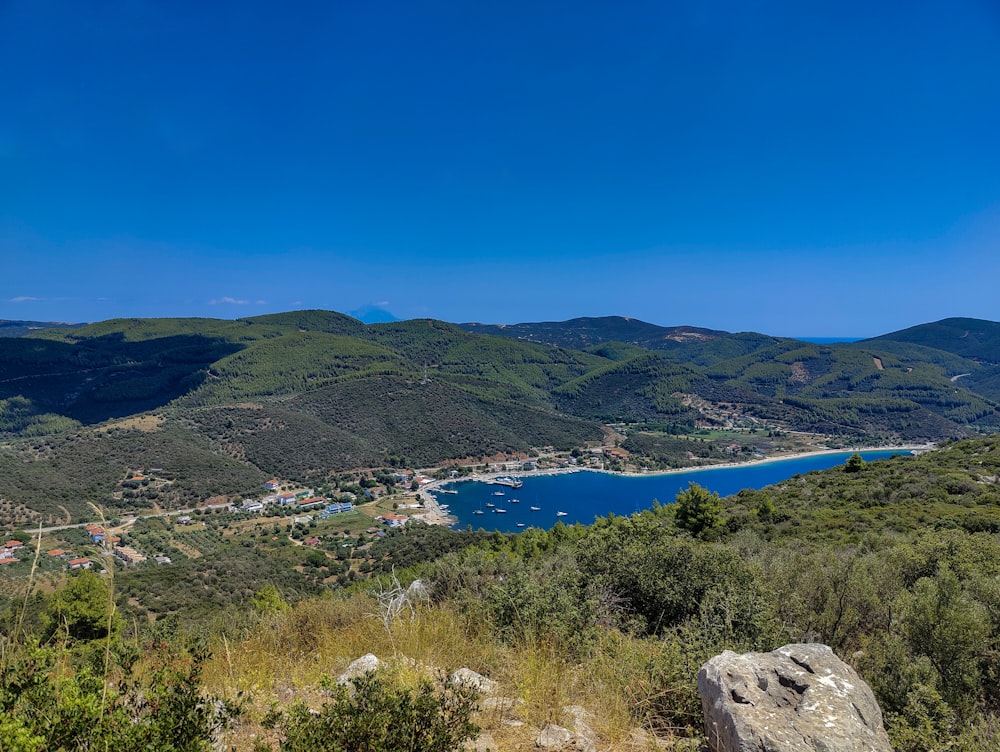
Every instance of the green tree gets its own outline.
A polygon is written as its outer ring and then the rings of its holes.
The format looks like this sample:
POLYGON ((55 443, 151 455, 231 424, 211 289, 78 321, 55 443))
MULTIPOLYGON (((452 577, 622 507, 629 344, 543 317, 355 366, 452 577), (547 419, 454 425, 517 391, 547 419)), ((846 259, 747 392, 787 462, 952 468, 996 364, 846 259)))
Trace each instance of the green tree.
POLYGON ((680 492, 676 495, 675 519, 677 526, 690 532, 695 536, 704 537, 712 530, 719 527, 722 522, 722 501, 717 493, 711 492, 697 484, 692 482, 687 489, 680 492))
POLYGON ((284 613, 290 610, 289 604, 283 599, 279 590, 274 584, 269 584, 255 593, 251 600, 251 605, 254 611, 262 615, 280 613, 284 613))
POLYGON ((109 626, 114 627, 110 590, 104 580, 92 571, 86 570, 70 578, 66 586, 54 594, 46 610, 52 634, 62 630, 71 638, 79 640, 91 640, 107 637, 109 626))
POLYGON ((913 652, 927 656, 940 677, 942 694, 951 706, 968 712, 973 698, 979 696, 980 673, 978 657, 986 652, 989 645, 989 624, 982 606, 967 596, 956 574, 945 566, 932 578, 922 578, 915 585, 912 599, 904 617, 905 632, 913 652))
POLYGON ((844 468, 845 472, 851 473, 855 473, 860 471, 864 468, 866 463, 859 453, 856 452, 850 456, 846 462, 844 468))

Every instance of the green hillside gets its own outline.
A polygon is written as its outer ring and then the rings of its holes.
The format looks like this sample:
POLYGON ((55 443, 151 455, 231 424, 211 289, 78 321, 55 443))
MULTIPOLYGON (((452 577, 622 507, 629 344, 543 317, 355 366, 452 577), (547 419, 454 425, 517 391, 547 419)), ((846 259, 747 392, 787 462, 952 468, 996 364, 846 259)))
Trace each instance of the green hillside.
POLYGON ((883 335, 866 341, 876 343, 883 340, 916 344, 951 353, 986 364, 995 365, 1000 364, 1000 323, 978 319, 964 318, 948 318, 936 322, 919 325, 883 335))
POLYGON ((586 349, 608 342, 618 342, 636 345, 645 349, 666 350, 675 349, 687 344, 696 344, 727 336, 727 332, 688 326, 664 327, 627 317, 610 316, 594 318, 583 317, 561 322, 526 323, 507 325, 492 325, 473 323, 460 324, 462 328, 472 332, 536 342, 574 349, 586 349))
MULTIPOLYGON (((672 501, 637 514, 507 536, 409 525, 375 541, 364 534, 371 520, 304 527, 283 516, 252 518, 223 511, 197 513, 188 525, 157 517, 140 520, 124 534, 148 549, 170 551, 174 562, 123 567, 101 557, 113 576, 65 572, 65 560, 11 563, 0 573, 0 614, 7 636, 0 675, 5 721, 26 749, 106 747, 210 749, 210 741, 231 750, 348 748, 369 725, 396 740, 400 729, 441 723, 440 735, 420 749, 452 752, 482 729, 495 749, 532 749, 545 725, 585 713, 589 741, 610 752, 708 749, 697 683, 699 666, 722 651, 769 651, 792 642, 822 642, 856 670, 876 695, 893 748, 910 752, 980 752, 1000 745, 1000 702, 994 678, 1000 673, 1000 491, 1000 439, 991 437, 953 443, 919 456, 846 464, 722 499, 693 484, 672 501), (496 681, 498 697, 515 698, 506 709, 474 711, 458 691, 430 683, 462 666, 496 681), (356 681, 354 695, 336 689, 331 679, 366 652, 385 660, 377 681, 356 681), (399 596, 404 609, 395 615, 385 607, 399 596)), ((84 531, 64 531, 61 541, 98 558, 84 531)))
POLYGON ((313 310, 238 319, 115 319, 76 328, 50 329, 0 341, 0 481, 0 502, 8 505, 7 519, 75 520, 92 500, 115 509, 136 505, 174 508, 210 496, 243 494, 266 475, 320 483, 327 475, 361 467, 413 466, 521 452, 545 445, 568 449, 601 440, 600 423, 613 423, 633 437, 628 448, 655 461, 684 462, 683 445, 657 434, 720 429, 816 432, 837 443, 940 440, 1000 429, 998 367, 980 363, 989 351, 990 322, 962 320, 963 332, 976 333, 975 359, 919 343, 882 339, 839 345, 819 345, 754 333, 728 333, 689 327, 666 328, 617 317, 503 327, 498 336, 479 332, 490 329, 424 319, 368 325, 339 313, 313 310), (128 471, 161 466, 177 474, 147 494, 120 487, 128 471))

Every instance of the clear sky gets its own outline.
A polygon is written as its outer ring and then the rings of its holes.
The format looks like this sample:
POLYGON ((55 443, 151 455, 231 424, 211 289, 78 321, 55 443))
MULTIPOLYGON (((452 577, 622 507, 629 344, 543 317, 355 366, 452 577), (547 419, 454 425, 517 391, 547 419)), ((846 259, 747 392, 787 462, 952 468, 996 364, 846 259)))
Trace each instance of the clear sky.
POLYGON ((245 316, 304 307, 349 311, 381 306, 399 317, 507 323, 618 314, 666 325, 684 324, 794 336, 866 336, 955 315, 1000 320, 1000 5, 994 0, 677 1, 395 0, 301 2, 0 0, 0 319, 89 321, 121 316, 245 316))

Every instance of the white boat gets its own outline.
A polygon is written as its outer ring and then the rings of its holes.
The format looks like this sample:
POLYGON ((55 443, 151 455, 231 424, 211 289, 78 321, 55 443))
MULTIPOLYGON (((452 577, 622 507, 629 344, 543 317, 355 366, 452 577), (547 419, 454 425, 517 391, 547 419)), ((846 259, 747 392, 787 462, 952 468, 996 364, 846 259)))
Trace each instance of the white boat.
POLYGON ((520 503, 520 500, 515 498, 511 498, 513 499, 510 499, 510 503, 520 503))
POLYGON ((559 511, 555 514, 557 514, 557 517, 561 517, 569 515, 568 514, 568 513, 561 511, 559 511))
POLYGON ((515 525, 520 528, 521 527, 525 527, 525 523, 520 523, 520 522, 515 525))
POLYGON ((540 511, 541 508, 537 506, 531 506, 530 509, 532 511, 540 511))
POLYGON ((503 491, 497 491, 492 493, 494 494, 492 495, 501 497, 505 496, 505 493, 503 491))
POLYGON ((508 511, 505 509, 499 508, 495 508, 494 511, 494 513, 505 513, 508 511))
POLYGON ((481 510, 475 510, 473 513, 476 515, 481 515, 485 513, 481 510))
POLYGON ((457 490, 449 489, 439 489, 438 493, 457 495, 458 491, 457 490))
POLYGON ((488 502, 487 501, 486 506, 491 508, 496 506, 492 502, 488 502))

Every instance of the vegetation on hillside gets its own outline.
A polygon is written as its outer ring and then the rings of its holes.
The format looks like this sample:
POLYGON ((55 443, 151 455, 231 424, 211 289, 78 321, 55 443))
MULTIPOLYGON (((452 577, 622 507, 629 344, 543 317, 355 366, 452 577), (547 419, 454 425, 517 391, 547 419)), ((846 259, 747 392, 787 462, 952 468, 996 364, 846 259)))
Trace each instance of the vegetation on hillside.
MULTIPOLYGON (((395 724, 440 728, 439 744, 408 749, 457 749, 476 724, 487 729, 502 748, 533 742, 532 730, 563 718, 563 707, 580 704, 594 715, 589 722, 605 748, 624 749, 640 728, 674 749, 694 749, 703 739, 695 677, 702 662, 723 650, 771 650, 789 641, 823 641, 854 666, 875 690, 895 749, 910 752, 995 749, 1000 708, 996 679, 1000 669, 1000 437, 954 442, 919 456, 867 462, 852 457, 842 466, 722 499, 692 484, 676 501, 630 516, 509 536, 412 527, 365 547, 364 558, 340 558, 341 546, 311 551, 259 522, 226 530, 221 516, 202 514, 187 543, 205 551, 174 569, 150 564, 124 570, 105 562, 113 577, 84 572, 53 591, 14 592, 6 599, 1 699, 6 733, 26 750, 83 748, 122 732, 122 748, 203 749, 216 732, 237 749, 295 749, 333 743, 343 712, 377 732, 395 724), (474 714, 440 677, 463 665, 499 681, 502 695, 525 700, 511 712, 527 726, 502 724, 503 712, 474 714), (371 651, 387 662, 386 672, 361 682, 362 697, 323 692, 350 661, 371 651), (424 595, 386 619, 384 595, 419 578, 424 595), (167 725, 184 718, 190 735, 174 747, 160 746, 167 725), (190 634, 207 634, 210 653, 190 641, 190 634), (353 581, 332 576, 344 563, 357 575, 353 581), (237 724, 225 733, 215 727, 238 711, 237 724), (138 727, 119 728, 124 717, 138 727)), ((180 530, 151 520, 143 535, 175 540, 180 530)))
POLYGON ((907 338, 840 345, 818 345, 752 333, 733 334, 690 327, 666 328, 616 317, 491 328, 457 326, 427 319, 368 325, 333 311, 301 311, 229 321, 209 319, 115 319, 82 327, 44 330, 0 343, 0 523, 72 522, 91 501, 117 513, 130 507, 175 509, 216 496, 240 497, 265 478, 276 476, 314 485, 350 469, 429 465, 525 453, 541 447, 568 449, 603 440, 602 424, 614 424, 645 467, 671 466, 723 459, 717 447, 689 446, 641 435, 641 428, 663 427, 671 436, 706 428, 816 433, 839 445, 940 440, 1000 429, 996 365, 991 365, 990 322, 948 320, 907 338), (129 473, 162 467, 167 474, 137 489, 122 485, 129 473))

